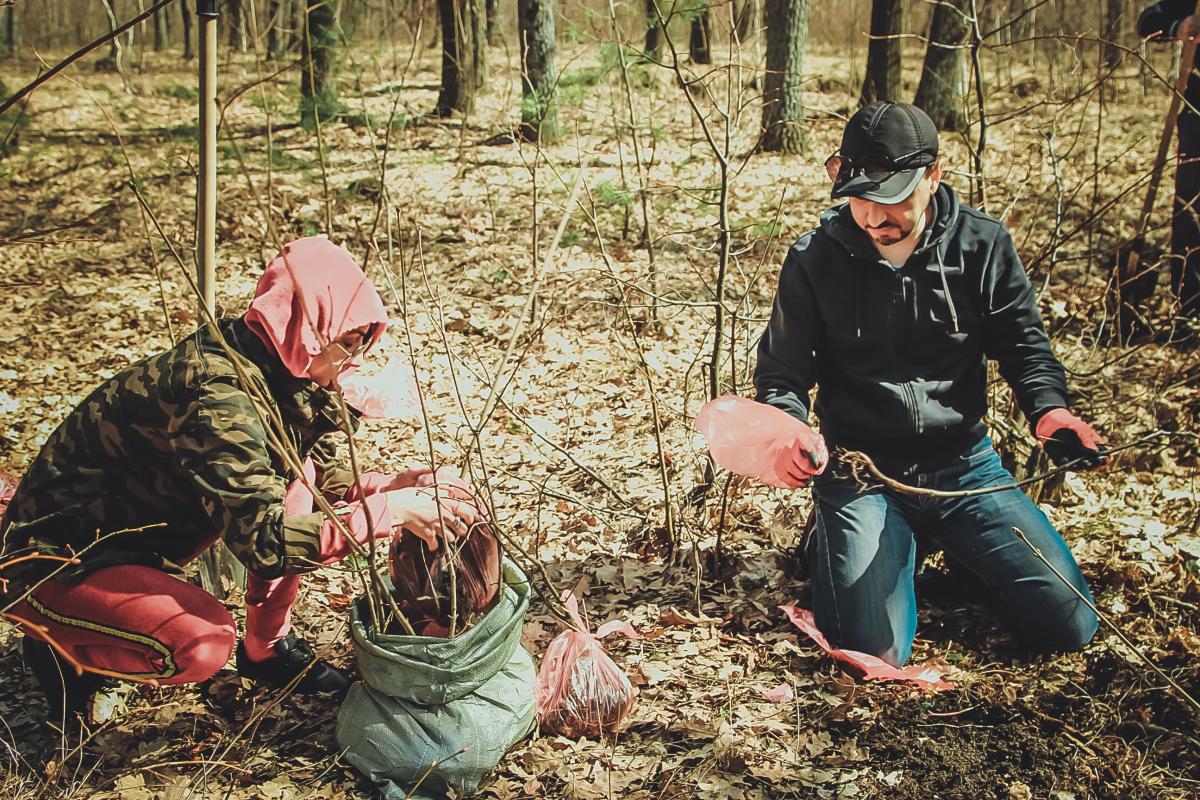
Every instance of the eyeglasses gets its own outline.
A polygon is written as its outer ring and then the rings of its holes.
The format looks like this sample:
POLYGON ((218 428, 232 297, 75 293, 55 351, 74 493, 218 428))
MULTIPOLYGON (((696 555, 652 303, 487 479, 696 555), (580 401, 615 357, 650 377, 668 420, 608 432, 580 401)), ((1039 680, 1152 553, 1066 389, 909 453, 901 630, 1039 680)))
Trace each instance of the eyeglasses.
POLYGON ((878 185, 897 172, 919 166, 929 166, 910 164, 917 156, 929 155, 929 150, 921 149, 890 160, 890 163, 875 162, 868 164, 857 163, 836 152, 825 161, 826 172, 832 182, 839 183, 851 177, 853 172, 860 174, 878 185))
POLYGON ((331 341, 326 349, 326 355, 332 361, 338 363, 343 363, 357 359, 366 353, 372 343, 371 338, 364 338, 359 346, 352 350, 347 348, 345 345, 337 341, 331 341), (336 351, 340 351, 342 355, 339 357, 336 351))

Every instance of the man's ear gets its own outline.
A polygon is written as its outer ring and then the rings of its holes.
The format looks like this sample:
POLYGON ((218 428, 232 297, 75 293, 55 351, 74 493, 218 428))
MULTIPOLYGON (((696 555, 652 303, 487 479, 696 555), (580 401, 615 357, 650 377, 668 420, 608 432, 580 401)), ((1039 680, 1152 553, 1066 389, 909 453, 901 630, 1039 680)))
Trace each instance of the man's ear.
POLYGON ((939 157, 929 168, 929 176, 932 182, 932 188, 936 189, 940 183, 942 176, 942 161, 939 157))

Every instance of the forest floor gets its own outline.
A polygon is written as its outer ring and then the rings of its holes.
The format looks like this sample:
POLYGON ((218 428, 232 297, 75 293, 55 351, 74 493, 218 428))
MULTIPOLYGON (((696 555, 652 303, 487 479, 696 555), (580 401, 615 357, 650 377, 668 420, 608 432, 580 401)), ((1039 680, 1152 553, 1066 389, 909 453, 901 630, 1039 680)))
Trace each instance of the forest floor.
MULTIPOLYGON (((614 48, 574 44, 561 49, 563 142, 549 147, 496 142, 514 126, 521 100, 511 53, 495 50, 491 81, 469 119, 431 119, 439 79, 434 51, 358 47, 341 59, 342 100, 355 119, 325 123, 318 138, 295 125, 297 75, 243 57, 222 60, 217 299, 225 314, 239 313, 280 240, 324 232, 363 259, 398 321, 383 353, 409 362, 411 337, 427 418, 369 422, 356 440, 370 465, 389 469, 430 460, 461 463, 493 385, 503 389, 470 463, 473 476, 490 484, 496 515, 559 588, 574 587, 593 622, 625 618, 642 636, 605 645, 641 690, 630 724, 612 741, 534 737, 516 747, 484 787, 483 798, 1188 798, 1200 795, 1200 741, 1195 714, 1106 627, 1084 652, 1036 658, 1018 649, 999 615, 933 564, 920 579, 920 620, 914 660, 942 663, 957 689, 936 696, 895 684, 863 684, 841 673, 776 608, 808 596, 792 552, 811 499, 721 476, 702 503, 689 502, 708 461, 690 422, 708 395, 719 253, 720 168, 697 111, 731 159, 728 195, 731 255, 725 280, 720 390, 744 393, 784 250, 829 203, 822 161, 834 148, 857 86, 833 52, 809 56, 810 157, 750 156, 760 112, 749 72, 715 66, 692 107, 669 68, 637 65, 626 88, 614 48), (784 683, 792 690, 786 703, 764 695, 784 683), (652 248, 641 240, 646 207, 652 248)), ((19 475, 53 427, 98 380, 195 328, 195 296, 131 187, 142 193, 171 245, 186 254, 192 242, 197 151, 193 70, 175 54, 147 55, 127 76, 72 69, 36 92, 11 134, 12 115, 0 120, 0 352, 0 469, 19 475)), ((1124 67, 1101 94, 1080 63, 1050 69, 1034 64, 989 78, 986 208, 1007 221, 1041 296, 1056 350, 1068 368, 1077 410, 1119 444, 1152 429, 1196 432, 1200 408, 1196 352, 1146 341, 1124 349, 1097 345, 1106 252, 1131 227, 1166 102, 1164 89, 1124 67)), ((229 668, 206 685, 163 689, 126 686, 102 696, 91 743, 62 747, 43 733, 44 706, 21 662, 18 634, 0 627, 0 797, 323 798, 371 796, 371 788, 338 756, 332 704, 250 693, 229 668)), ((1127 450, 1105 471, 1073 475, 1039 499, 1080 560, 1102 611, 1193 696, 1200 692, 1200 547, 1195 439, 1175 438, 1168 448, 1127 450)), ((355 586, 349 573, 328 569, 305 580, 296 614, 299 630, 352 668, 345 618, 355 586)), ((1008 461, 1024 468, 1032 443, 1001 382, 995 383, 990 424, 1008 461)), ((951 186, 970 200, 970 137, 945 136, 951 186)), ((536 660, 560 626, 536 600, 524 636, 536 660)), ((37 65, 5 63, 0 78, 10 91, 29 80, 37 65)))

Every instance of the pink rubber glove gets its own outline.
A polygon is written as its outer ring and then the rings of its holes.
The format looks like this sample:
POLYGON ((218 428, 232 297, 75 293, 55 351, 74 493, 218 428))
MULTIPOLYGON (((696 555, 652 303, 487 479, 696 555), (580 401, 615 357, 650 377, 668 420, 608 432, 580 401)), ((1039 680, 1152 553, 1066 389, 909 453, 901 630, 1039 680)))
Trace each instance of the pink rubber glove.
POLYGON ((804 488, 812 478, 822 473, 828 465, 828 452, 826 444, 822 436, 803 423, 797 423, 803 426, 802 430, 798 431, 791 445, 781 451, 775 465, 775 473, 784 483, 793 488, 804 488))

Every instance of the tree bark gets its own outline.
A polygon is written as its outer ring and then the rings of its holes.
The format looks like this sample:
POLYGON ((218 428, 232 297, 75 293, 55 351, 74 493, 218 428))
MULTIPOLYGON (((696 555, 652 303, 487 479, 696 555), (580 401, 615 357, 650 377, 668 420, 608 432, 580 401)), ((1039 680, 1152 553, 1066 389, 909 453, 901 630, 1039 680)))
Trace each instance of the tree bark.
POLYGON ((247 52, 248 45, 245 26, 243 0, 225 0, 226 12, 226 19, 221 21, 227 24, 228 34, 228 45, 230 49, 243 53, 247 52))
POLYGON ((969 11, 967 0, 942 0, 933 10, 928 43, 923 68, 914 103, 928 114, 940 130, 961 131, 966 129, 967 123, 964 107, 967 78, 967 51, 964 46, 969 30, 968 20, 969 11))
POLYGON ((501 45, 499 29, 498 18, 497 0, 485 0, 486 24, 486 41, 488 46, 497 47, 501 45))
POLYGON ((15 12, 14 6, 10 5, 5 8, 5 45, 7 52, 10 57, 15 56, 16 50, 16 35, 15 12))
POLYGON ((645 0, 646 21, 647 27, 645 37, 644 49, 645 59, 652 61, 658 61, 661 54, 662 38, 662 32, 659 21, 658 11, 654 0, 645 0))
POLYGON ((483 86, 486 68, 486 17, 483 0, 437 0, 442 34, 442 57, 441 84, 437 104, 433 112, 435 116, 449 116, 454 113, 468 114, 472 112, 477 91, 483 86))
POLYGON ((267 57, 273 59, 278 57, 280 52, 280 43, 279 30, 281 19, 281 0, 269 0, 267 11, 267 42, 266 46, 267 57))
POLYGON ((1106 15, 1104 37, 1105 41, 1104 50, 1104 63, 1107 69, 1114 69, 1120 64, 1122 53, 1121 49, 1117 46, 1121 38, 1124 9, 1123 0, 1106 0, 1106 15))
POLYGON ((692 62, 698 64, 712 64, 711 47, 711 26, 709 9, 705 6, 691 22, 689 49, 692 62))
POLYGON ((761 151, 801 154, 807 150, 801 83, 806 46, 810 0, 766 0, 764 5, 765 25, 767 39, 764 84, 761 151))
POLYGON ((337 99, 336 82, 334 78, 335 50, 338 35, 336 23, 337 11, 335 0, 307 0, 307 10, 301 42, 301 124, 307 127, 312 125, 317 115, 322 122, 339 114, 337 99))
POLYGON ((522 113, 521 136, 530 141, 552 143, 558 139, 559 132, 555 99, 555 87, 557 80, 554 58, 556 48, 554 0, 518 0, 519 30, 522 66, 522 113))
POLYGON ((741 0, 740 4, 736 6, 735 15, 735 29, 737 40, 743 44, 748 43, 756 34, 759 28, 759 0, 741 0))
POLYGON ((902 0, 872 0, 872 9, 865 79, 860 98, 860 104, 864 105, 879 100, 896 100, 900 93, 901 67, 901 42, 898 37, 902 26, 902 0))
POLYGON ((180 7, 184 50, 183 57, 185 61, 195 59, 195 53, 192 33, 193 23, 193 13, 189 5, 189 0, 180 0, 180 7))
POLYGON ((167 37, 167 32, 166 27, 167 21, 166 10, 160 10, 153 15, 153 48, 156 52, 160 52, 166 47, 167 37))

